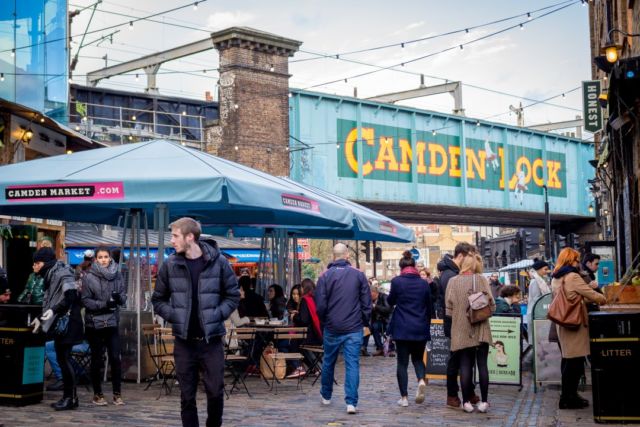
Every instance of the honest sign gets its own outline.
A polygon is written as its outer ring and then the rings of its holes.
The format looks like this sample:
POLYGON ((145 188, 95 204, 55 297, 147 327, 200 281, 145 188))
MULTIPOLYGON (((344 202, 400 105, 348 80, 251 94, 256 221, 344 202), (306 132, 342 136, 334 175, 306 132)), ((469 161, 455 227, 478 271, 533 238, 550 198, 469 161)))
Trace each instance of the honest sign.
POLYGON ((601 130, 603 120, 602 111, 598 102, 598 98, 601 90, 600 81, 596 80, 591 81, 582 81, 583 95, 584 130, 594 133, 601 130))
POLYGON ((542 149, 520 146, 508 145, 488 139, 466 138, 464 154, 458 136, 417 131, 415 143, 411 143, 411 129, 364 123, 359 130, 355 121, 338 119, 337 125, 339 145, 338 154, 338 176, 357 178, 360 167, 364 179, 369 179, 402 182, 412 182, 412 169, 415 165, 418 183, 461 187, 463 172, 463 155, 466 163, 466 179, 469 188, 492 190, 505 190, 506 185, 510 191, 541 195, 545 184, 549 188, 549 196, 566 197, 566 155, 560 152, 547 151, 545 157, 542 149), (362 141, 363 153, 358 153, 358 138, 362 141))

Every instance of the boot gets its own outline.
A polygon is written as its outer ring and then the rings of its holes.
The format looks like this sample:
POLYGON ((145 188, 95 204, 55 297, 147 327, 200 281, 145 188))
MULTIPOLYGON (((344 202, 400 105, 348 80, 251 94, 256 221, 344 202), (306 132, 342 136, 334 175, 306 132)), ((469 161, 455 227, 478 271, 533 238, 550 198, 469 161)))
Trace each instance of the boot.
POLYGON ((59 402, 54 403, 51 405, 56 411, 69 410, 74 409, 78 406, 78 402, 77 397, 74 399, 70 397, 63 397, 63 398, 58 401, 59 402))

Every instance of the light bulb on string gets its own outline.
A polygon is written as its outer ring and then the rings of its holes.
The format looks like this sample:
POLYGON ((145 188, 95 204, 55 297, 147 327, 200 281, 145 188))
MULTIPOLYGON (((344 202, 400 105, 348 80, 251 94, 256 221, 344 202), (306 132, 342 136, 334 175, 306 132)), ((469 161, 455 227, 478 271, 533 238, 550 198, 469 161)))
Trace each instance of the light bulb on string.
POLYGON ((531 14, 529 11, 527 14, 527 19, 530 20, 532 19, 531 14))
POLYGON ((0 73, 0 81, 3 82, 4 82, 5 79, 4 74, 4 73, 0 73))
POLYGON ((524 24, 522 23, 520 23, 519 26, 521 30, 524 30, 524 24))
POLYGON ((135 81, 138 82, 139 80, 139 75, 137 74, 135 74, 135 81))
POLYGON ((134 27, 133 21, 130 21, 129 24, 129 30, 132 31, 134 27))
POLYGON ((12 49, 11 52, 11 56, 12 58, 15 57, 15 49, 12 49))
POLYGON ((463 50, 464 48, 464 47, 462 44, 459 46, 460 50, 463 50))
POLYGON ((193 5, 193 10, 196 11, 198 10, 198 2, 195 2, 193 5))
POLYGON ((436 136, 437 133, 436 130, 433 130, 432 133, 433 136, 436 136))

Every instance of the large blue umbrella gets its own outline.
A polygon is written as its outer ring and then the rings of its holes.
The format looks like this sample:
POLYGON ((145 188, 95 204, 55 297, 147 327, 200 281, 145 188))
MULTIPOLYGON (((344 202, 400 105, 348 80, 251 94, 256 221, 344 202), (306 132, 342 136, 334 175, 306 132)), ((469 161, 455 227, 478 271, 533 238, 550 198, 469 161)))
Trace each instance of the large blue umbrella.
MULTIPOLYGON (((319 198, 328 199, 349 209, 353 214, 353 220, 349 227, 338 228, 334 227, 318 227, 310 225, 295 227, 288 227, 287 231, 297 237, 306 238, 338 239, 349 240, 362 240, 398 242, 412 242, 415 238, 413 230, 387 217, 361 205, 318 188, 298 183, 288 178, 282 178, 289 183, 297 185, 319 198)), ((208 228, 207 232, 218 235, 225 235, 230 229, 235 237, 260 237, 264 234, 265 226, 254 225, 252 226, 215 227, 208 228)))
POLYGON ((170 219, 188 215, 198 219, 205 225, 228 225, 261 224, 276 226, 293 226, 344 227, 352 225, 353 215, 351 210, 292 181, 272 176, 245 166, 164 140, 156 140, 145 142, 92 150, 19 163, 0 167, 0 214, 35 217, 116 225, 124 209, 140 209, 152 216, 158 205, 167 209, 170 219))

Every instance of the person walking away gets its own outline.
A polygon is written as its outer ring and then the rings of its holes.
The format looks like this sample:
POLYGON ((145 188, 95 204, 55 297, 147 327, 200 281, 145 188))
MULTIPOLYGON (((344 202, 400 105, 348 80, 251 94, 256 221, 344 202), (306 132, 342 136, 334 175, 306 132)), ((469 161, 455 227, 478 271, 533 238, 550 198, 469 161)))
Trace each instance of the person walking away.
POLYGON ((496 307, 495 314, 521 314, 519 302, 520 302, 522 294, 518 286, 514 285, 509 285, 503 287, 500 291, 500 295, 495 301, 496 307))
POLYGON ((583 324, 576 329, 570 329, 557 325, 551 325, 556 327, 562 356, 561 365, 561 396, 559 402, 559 409, 579 409, 589 406, 589 401, 579 396, 577 391, 580 379, 584 374, 585 357, 590 354, 588 317, 585 302, 593 302, 601 305, 606 303, 606 297, 592 289, 581 277, 578 269, 579 265, 579 253, 571 248, 563 248, 559 255, 553 272, 551 285, 554 298, 558 296, 561 286, 568 301, 574 301, 577 297, 581 302, 582 307, 583 324))
MULTIPOLYGON (((388 323, 392 308, 389 304, 386 296, 380 292, 378 285, 371 284, 370 288, 372 307, 371 320, 370 324, 371 328, 371 335, 373 335, 376 350, 373 354, 373 356, 383 356, 384 354, 382 336, 383 331, 388 323)), ((367 349, 369 341, 370 335, 363 338, 362 355, 368 355, 367 349)))
POLYGON ((124 405, 121 393, 121 341, 119 333, 120 307, 126 305, 127 295, 126 286, 118 269, 117 263, 112 259, 108 247, 98 247, 95 252, 96 260, 82 277, 83 284, 81 295, 82 304, 85 308, 85 319, 86 335, 91 351, 91 377, 94 395, 92 402, 98 406, 108 405, 102 392, 102 382, 104 362, 103 355, 106 348, 111 369, 111 376, 113 396, 112 401, 114 405, 124 405))
POLYGON ((437 318, 437 312, 438 296, 440 284, 440 281, 438 277, 433 277, 430 271, 426 268, 418 269, 420 276, 420 278, 424 280, 428 283, 430 291, 431 307, 431 314, 432 318, 437 318))
POLYGON ((191 218, 180 218, 171 224, 171 243, 177 252, 160 266, 152 301, 155 312, 172 325, 172 331, 175 338, 174 351, 177 378, 181 388, 181 416, 183 427, 199 426, 196 398, 200 369, 203 373, 203 380, 207 397, 207 426, 221 426, 224 403, 223 387, 224 375, 224 359, 223 338, 225 334, 224 322, 238 306, 240 296, 236 276, 228 261, 221 254, 215 242, 200 242, 201 225, 191 218))
MULTIPOLYGON (((439 306, 442 311, 440 317, 443 318, 443 325, 445 337, 451 338, 451 318, 444 314, 446 289, 451 278, 459 274, 459 267, 464 258, 469 255, 476 253, 476 248, 472 245, 466 242, 462 242, 455 245, 453 258, 447 253, 438 264, 437 267, 440 273, 439 306)), ((459 408, 461 404, 458 394, 459 389, 458 385, 459 365, 458 355, 451 351, 447 363, 447 398, 446 405, 455 408, 459 408)), ((472 399, 473 403, 477 403, 478 399, 476 395, 472 399)))
POLYGON ((401 397, 397 404, 403 407, 408 406, 408 378, 407 371, 410 356, 418 382, 415 399, 418 404, 424 402, 426 389, 425 376, 425 367, 423 359, 426 343, 430 341, 431 305, 431 299, 429 286, 427 282, 421 278, 415 266, 415 260, 410 251, 404 251, 403 256, 399 263, 401 274, 393 279, 388 300, 390 305, 395 306, 390 323, 389 332, 396 344, 397 360, 397 378, 401 397))
POLYGON ((371 313, 371 297, 367 280, 364 273, 352 267, 349 261, 349 252, 346 245, 339 243, 334 246, 333 251, 334 260, 320 278, 315 292, 317 313, 323 327, 323 344, 325 353, 322 367, 321 390, 322 403, 328 406, 331 402, 335 365, 339 351, 342 349, 345 366, 345 400, 347 407, 347 413, 353 414, 357 413, 359 378, 359 353, 363 336, 363 328, 369 324, 371 313))
POLYGON ((83 342, 83 325, 80 298, 76 288, 75 276, 73 269, 61 261, 57 260, 53 248, 43 247, 34 254, 34 272, 44 278, 43 315, 39 318, 34 319, 32 323, 34 334, 42 327, 43 332, 53 337, 57 360, 62 371, 63 385, 63 397, 51 405, 56 410, 68 410, 77 408, 79 404, 77 394, 75 373, 71 361, 71 352, 74 345, 83 342), (67 321, 67 327, 62 326, 67 321))
POLYGON ((551 288, 549 282, 548 275, 550 271, 549 265, 546 261, 535 258, 532 267, 528 272, 530 277, 527 306, 527 319, 530 330, 533 326, 533 307, 538 298, 551 292, 551 288))
POLYGON ((488 390, 489 376, 487 362, 489 346, 492 342, 491 332, 488 319, 475 324, 470 323, 467 313, 469 305, 468 296, 475 292, 483 292, 488 297, 492 313, 496 308, 495 302, 492 296, 490 287, 486 279, 478 271, 482 270, 474 253, 463 258, 460 269, 460 274, 450 280, 446 295, 446 314, 452 318, 451 350, 457 357, 460 363, 460 377, 463 399, 463 408, 465 412, 473 412, 474 408, 472 403, 473 391, 473 367, 477 365, 480 383, 481 399, 477 407, 479 412, 487 412, 489 406, 488 399, 488 390))

